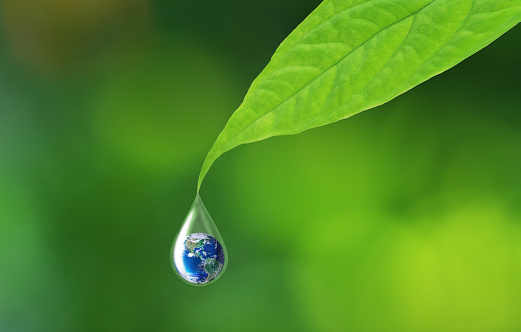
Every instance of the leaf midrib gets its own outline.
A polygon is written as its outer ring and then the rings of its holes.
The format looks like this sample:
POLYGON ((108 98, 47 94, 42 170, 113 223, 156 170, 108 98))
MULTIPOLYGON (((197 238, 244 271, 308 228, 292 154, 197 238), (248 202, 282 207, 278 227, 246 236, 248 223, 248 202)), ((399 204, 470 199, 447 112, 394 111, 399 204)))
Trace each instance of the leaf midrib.
MULTIPOLYGON (((254 120, 237 132, 224 141, 221 146, 224 146, 228 143, 235 137, 261 119, 275 110, 316 80, 341 62, 350 55, 382 32, 396 24, 397 24, 417 14, 429 6, 437 0, 433 0, 428 3, 412 13, 386 26, 367 39, 359 45, 354 48, 341 58, 334 63, 329 67, 308 82, 288 97, 254 120)), ((220 150, 222 151, 222 147, 220 150)))

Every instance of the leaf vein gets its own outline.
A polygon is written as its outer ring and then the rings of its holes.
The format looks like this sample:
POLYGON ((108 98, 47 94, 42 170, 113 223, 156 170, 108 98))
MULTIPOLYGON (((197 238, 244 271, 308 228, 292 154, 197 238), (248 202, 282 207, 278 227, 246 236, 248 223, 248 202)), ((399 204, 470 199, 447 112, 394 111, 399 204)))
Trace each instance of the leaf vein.
MULTIPOLYGON (((291 95, 275 106, 245 126, 236 133, 231 136, 224 141, 221 146, 223 147, 239 134, 250 127, 258 121, 269 114, 275 110, 298 93, 304 89, 310 84, 330 70, 341 62, 348 57, 348 56, 371 40, 382 32, 394 25, 412 16, 417 14, 429 6, 437 0, 433 0, 428 3, 417 10, 406 16, 386 26, 367 39, 359 45, 354 48, 340 59, 311 80, 296 91, 291 95)), ((223 151, 222 147, 221 149, 221 153, 223 151)))
POLYGON ((462 22, 458 27, 444 43, 439 47, 437 51, 433 53, 430 57, 423 61, 420 67, 424 65, 426 63, 431 61, 433 57, 435 57, 451 40, 456 34, 464 25, 468 20, 473 9, 475 5, 475 0, 473 0, 473 1, 469 10, 465 18, 462 22))

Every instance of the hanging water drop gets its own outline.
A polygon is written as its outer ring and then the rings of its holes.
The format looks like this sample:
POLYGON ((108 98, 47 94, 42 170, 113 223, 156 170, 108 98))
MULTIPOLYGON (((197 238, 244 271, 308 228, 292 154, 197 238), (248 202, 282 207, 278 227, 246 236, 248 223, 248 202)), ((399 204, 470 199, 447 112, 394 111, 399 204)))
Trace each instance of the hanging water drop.
POLYGON ((174 240, 171 251, 171 263, 174 270, 181 279, 190 284, 196 286, 203 286, 208 285, 218 280, 225 271, 228 261, 227 252, 222 237, 200 198, 198 193, 196 198, 174 240))

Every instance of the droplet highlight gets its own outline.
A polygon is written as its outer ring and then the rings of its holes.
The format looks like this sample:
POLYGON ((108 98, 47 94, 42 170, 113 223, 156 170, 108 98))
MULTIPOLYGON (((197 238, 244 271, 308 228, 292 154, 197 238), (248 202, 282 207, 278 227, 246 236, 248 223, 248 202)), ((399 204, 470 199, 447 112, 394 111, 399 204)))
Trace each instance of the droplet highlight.
POLYGON ((205 286, 213 283, 219 279, 225 271, 228 261, 228 255, 222 238, 216 226, 204 205, 198 193, 196 198, 173 242, 171 253, 171 262, 173 269, 181 279, 191 285, 198 286, 205 286))

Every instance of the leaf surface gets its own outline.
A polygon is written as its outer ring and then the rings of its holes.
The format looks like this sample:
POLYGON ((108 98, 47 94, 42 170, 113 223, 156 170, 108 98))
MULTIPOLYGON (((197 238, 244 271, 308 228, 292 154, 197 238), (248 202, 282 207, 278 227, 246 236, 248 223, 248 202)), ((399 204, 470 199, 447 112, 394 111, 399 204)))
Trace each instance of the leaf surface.
POLYGON ((382 104, 455 65, 486 46, 521 21, 521 0, 325 0, 283 41, 266 67, 253 82, 242 103, 229 120, 205 159, 198 181, 198 191, 208 170, 218 157, 239 145, 262 140, 273 136, 297 134, 308 129, 329 124, 382 104))

